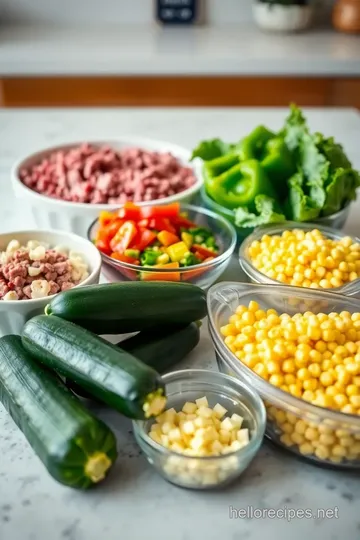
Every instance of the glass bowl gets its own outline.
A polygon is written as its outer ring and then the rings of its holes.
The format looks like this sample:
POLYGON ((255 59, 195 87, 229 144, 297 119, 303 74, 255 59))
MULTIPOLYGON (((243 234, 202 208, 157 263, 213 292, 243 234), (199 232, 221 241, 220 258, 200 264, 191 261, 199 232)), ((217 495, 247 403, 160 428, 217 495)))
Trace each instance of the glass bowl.
POLYGON ((360 469, 360 416, 347 414, 320 407, 293 396, 274 386, 259 376, 243 363, 228 349, 220 332, 221 326, 227 324, 229 318, 240 304, 248 305, 251 300, 258 302, 262 310, 274 308, 278 311, 292 315, 299 312, 311 311, 315 313, 325 313, 347 311, 351 313, 360 311, 360 301, 324 291, 314 291, 310 289, 285 286, 258 285, 230 282, 223 282, 212 287, 208 293, 209 330, 215 349, 219 370, 240 380, 258 392, 264 401, 267 411, 266 436, 272 441, 295 454, 303 457, 317 465, 340 468, 360 469), (312 440, 312 450, 306 443, 312 440), (308 440, 306 433, 312 436, 308 440), (298 432, 294 437, 294 432, 298 432))
MULTIPOLYGON (((253 241, 259 241, 265 234, 270 236, 277 235, 281 235, 285 230, 294 229, 302 230, 306 232, 316 228, 327 237, 336 240, 349 236, 333 228, 323 226, 316 223, 299 223, 290 221, 280 224, 267 225, 259 227, 250 235, 246 239, 242 244, 239 251, 239 262, 244 272, 252 283, 260 283, 273 285, 278 284, 282 284, 280 281, 273 279, 256 269, 252 263, 248 255, 248 250, 253 241)), ((322 289, 347 296, 358 296, 360 292, 360 278, 350 282, 346 283, 340 287, 328 289, 322 289)), ((360 239, 355 237, 351 237, 354 242, 360 243, 360 239)))
MULTIPOLYGON (((192 283, 202 288, 206 289, 216 281, 226 269, 229 263, 236 246, 236 233, 234 228, 227 220, 211 211, 198 207, 190 205, 181 205, 181 211, 187 212, 189 219, 200 226, 208 227, 212 231, 216 238, 217 243, 220 249, 220 255, 213 260, 190 267, 175 269, 144 267, 118 261, 102 253, 101 254, 104 265, 102 271, 107 279, 112 282, 123 281, 133 281, 140 280, 145 275, 147 281, 180 281, 192 283)), ((98 225, 98 218, 90 226, 88 232, 88 238, 93 242, 96 236, 98 225)))
POLYGON ((248 445, 238 451, 224 455, 212 457, 190 457, 170 450, 152 440, 148 434, 154 420, 138 421, 133 422, 134 433, 137 441, 148 461, 157 471, 163 477, 170 482, 182 487, 194 489, 209 489, 225 485, 236 479, 246 469, 261 446, 265 429, 266 415, 265 408, 260 398, 252 388, 237 380, 221 373, 204 370, 189 369, 170 373, 162 377, 166 386, 167 400, 167 408, 174 408, 178 412, 187 401, 192 401, 206 395, 210 408, 219 403, 227 409, 229 414, 237 413, 244 418, 243 426, 248 428, 250 433, 250 441, 248 445))
MULTIPOLYGON (((251 227, 239 227, 235 225, 235 216, 234 211, 227 208, 219 204, 215 201, 207 194, 205 186, 203 185, 200 191, 200 196, 206 207, 227 219, 229 221, 234 225, 237 235, 239 246, 255 229, 251 227)), ((344 226, 347 220, 350 210, 350 203, 338 212, 329 216, 319 218, 313 221, 317 224, 323 226, 333 227, 334 229, 341 230, 344 226)), ((301 225, 299 222, 297 226, 301 225)))

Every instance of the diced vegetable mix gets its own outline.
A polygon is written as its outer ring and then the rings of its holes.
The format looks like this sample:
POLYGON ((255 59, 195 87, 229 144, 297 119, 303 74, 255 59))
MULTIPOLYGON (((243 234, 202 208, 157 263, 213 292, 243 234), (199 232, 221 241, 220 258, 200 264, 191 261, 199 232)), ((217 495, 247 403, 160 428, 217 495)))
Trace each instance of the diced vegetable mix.
POLYGON ((317 289, 322 288, 337 288, 360 277, 360 244, 355 242, 349 237, 344 237, 340 240, 334 240, 326 237, 317 229, 306 232, 300 229, 284 230, 281 235, 265 235, 258 241, 252 242, 248 249, 249 258, 256 269, 271 278, 286 284, 317 289))
POLYGON ((219 254, 219 249, 212 231, 204 227, 200 227, 188 219, 186 214, 180 212, 180 205, 176 203, 164 206, 139 207, 132 203, 127 203, 116 213, 102 212, 99 217, 99 228, 95 240, 95 244, 101 252, 117 260, 143 267, 168 269, 172 272, 158 274, 145 271, 141 273, 141 280, 165 280, 180 281, 180 273, 172 271, 180 268, 194 266, 213 259, 219 254))
MULTIPOLYGON (((237 414, 226 416, 227 411, 219 402, 212 409, 205 396, 191 402, 186 402, 181 411, 177 412, 174 408, 169 409, 156 418, 156 422, 152 424, 149 435, 155 442, 176 453, 195 458, 225 455, 234 453, 248 445, 250 441, 249 430, 243 426, 243 418, 237 414)), ((165 472, 179 481, 187 483, 205 485, 217 484, 226 479, 238 466, 237 458, 233 456, 223 462, 211 463, 200 461, 191 461, 185 460, 173 455, 168 458, 164 468, 165 472)))
MULTIPOLYGON (((221 328, 225 343, 240 361, 269 383, 294 396, 320 407, 332 409, 347 414, 360 416, 360 313, 351 314, 345 311, 338 313, 298 313, 293 316, 278 313, 273 309, 263 311, 257 302, 251 301, 248 306, 240 305, 234 314, 230 316, 228 324, 221 328)), ((360 460, 360 434, 351 433, 346 427, 332 427, 323 423, 310 422, 285 410, 267 403, 268 419, 273 422, 282 443, 287 446, 296 448, 303 455, 313 455, 319 459, 339 463, 345 460, 360 460)))
POLYGON ((302 222, 333 214, 345 207, 350 201, 356 199, 356 189, 360 184, 360 173, 354 170, 342 147, 331 138, 326 138, 320 133, 311 133, 301 110, 293 104, 291 110, 282 130, 277 133, 269 131, 265 126, 259 126, 239 142, 234 144, 229 144, 217 139, 202 142, 193 150, 192 159, 199 157, 204 161, 205 188, 208 195, 215 201, 226 208, 234 210, 235 224, 240 227, 255 227, 262 224, 291 220, 302 222))

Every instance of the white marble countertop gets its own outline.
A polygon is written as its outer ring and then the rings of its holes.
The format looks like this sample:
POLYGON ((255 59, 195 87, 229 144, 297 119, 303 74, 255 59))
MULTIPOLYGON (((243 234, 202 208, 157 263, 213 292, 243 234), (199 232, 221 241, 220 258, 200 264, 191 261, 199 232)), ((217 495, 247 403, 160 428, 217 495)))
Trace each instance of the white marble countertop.
MULTIPOLYGON (((128 540, 194 540, 263 540, 274 540, 291 536, 291 540, 335 540, 360 538, 359 502, 360 498, 360 482, 354 474, 321 469, 299 461, 266 443, 242 478, 227 489, 216 492, 200 492, 184 490, 170 485, 159 477, 140 454, 131 434, 131 423, 114 412, 103 409, 97 412, 117 433, 119 444, 119 460, 109 479, 97 489, 87 493, 73 491, 57 484, 48 475, 10 418, 0 405, 0 540, 117 540, 121 538, 128 540), (267 508, 338 509, 338 519, 296 519, 292 521, 267 519, 229 519, 229 506, 236 508, 267 508)), ((29 209, 17 203, 11 194, 9 172, 13 160, 23 154, 40 147, 70 140, 113 138, 127 133, 166 139, 191 147, 201 138, 217 136, 234 141, 260 122, 278 129, 286 111, 282 109, 159 109, 101 109, 49 110, 0 110, 0 232, 34 226, 29 209)), ((353 110, 313 109, 306 111, 312 127, 329 135, 335 134, 344 145, 355 166, 360 168, 358 144, 360 137, 360 116, 353 110)), ((184 362, 184 366, 215 368, 214 353, 207 329, 203 324, 201 341, 198 347, 184 362)), ((346 229, 349 233, 358 234, 360 201, 353 206, 346 229)), ((235 257, 224 279, 240 279, 241 274, 235 257)))
POLYGON ((308 33, 288 35, 272 35, 261 32, 253 24, 212 27, 179 28, 163 29, 155 25, 137 26, 105 26, 87 28, 66 26, 53 27, 30 24, 26 26, 0 26, 0 76, 95 75, 101 76, 142 75, 261 75, 275 76, 279 75, 350 76, 358 76, 360 72, 360 37, 340 34, 330 30, 314 30, 308 33))

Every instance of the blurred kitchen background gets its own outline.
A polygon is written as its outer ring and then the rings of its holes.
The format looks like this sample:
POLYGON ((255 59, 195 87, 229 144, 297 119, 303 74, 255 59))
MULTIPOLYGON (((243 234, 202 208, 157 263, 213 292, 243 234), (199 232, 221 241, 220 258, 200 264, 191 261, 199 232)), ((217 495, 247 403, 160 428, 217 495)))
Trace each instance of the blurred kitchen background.
POLYGON ((360 108, 360 0, 203 0, 196 2, 186 0, 0 0, 0 106, 100 106, 104 105, 143 106, 286 106, 290 101, 309 106, 351 106, 360 108), (197 9, 196 21, 186 24, 193 8, 197 9), (174 18, 184 24, 171 24, 174 18))

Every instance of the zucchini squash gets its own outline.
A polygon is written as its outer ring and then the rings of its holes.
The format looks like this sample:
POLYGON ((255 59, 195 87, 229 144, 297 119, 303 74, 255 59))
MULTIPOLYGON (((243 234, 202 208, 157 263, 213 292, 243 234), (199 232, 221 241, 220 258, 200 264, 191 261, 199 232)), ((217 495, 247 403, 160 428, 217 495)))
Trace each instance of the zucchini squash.
POLYGON ((192 323, 184 327, 170 329, 166 331, 144 331, 117 344, 120 348, 136 357, 146 364, 157 370, 161 374, 171 368, 179 362, 198 345, 200 338, 200 325, 196 323, 192 323))
POLYGON ((124 282, 120 283, 74 288, 57 295, 45 309, 46 315, 54 315, 75 323, 97 334, 115 334, 136 332, 155 327, 166 327, 180 325, 185 325, 203 318, 207 315, 206 296, 203 290, 198 287, 188 283, 148 282, 124 282))
POLYGON ((0 339, 0 400, 28 441, 52 477, 61 483, 71 487, 86 489, 104 479, 117 457, 116 440, 111 430, 102 422, 90 414, 76 397, 72 395, 56 375, 38 365, 23 348, 20 337, 8 335, 0 339))
MULTIPOLYGON (((161 374, 174 366, 179 362, 198 345, 200 338, 200 323, 192 323, 184 327, 176 328, 166 331, 158 332, 147 331, 141 332, 134 336, 120 342, 118 345, 121 349, 131 354, 160 373, 161 374)), ((75 383, 69 379, 66 379, 66 384, 76 395, 91 400, 91 396, 75 383)))
POLYGON ((165 406, 164 387, 161 378, 157 372, 136 358, 88 331, 72 323, 53 316, 40 315, 28 321, 23 329, 22 342, 26 350, 36 359, 47 367, 53 369, 63 376, 71 380, 100 401, 106 403, 126 416, 136 419, 145 419, 160 414, 165 406))

